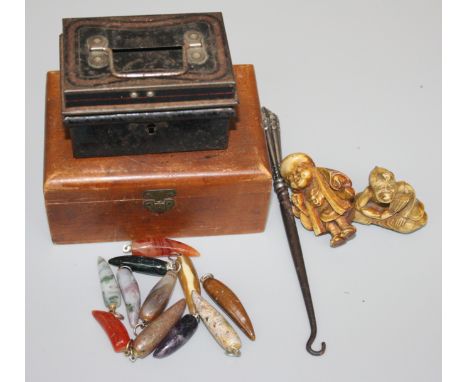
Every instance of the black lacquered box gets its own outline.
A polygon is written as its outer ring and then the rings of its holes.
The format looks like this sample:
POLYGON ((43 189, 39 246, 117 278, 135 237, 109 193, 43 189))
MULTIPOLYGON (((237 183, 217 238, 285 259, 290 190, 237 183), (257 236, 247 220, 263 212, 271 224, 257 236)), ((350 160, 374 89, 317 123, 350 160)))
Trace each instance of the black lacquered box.
POLYGON ((75 157, 107 156, 218 149, 227 148, 230 120, 235 117, 235 106, 237 102, 236 88, 225 30, 221 13, 169 15, 64 19, 61 40, 61 68, 62 112, 64 124, 69 130, 75 157))

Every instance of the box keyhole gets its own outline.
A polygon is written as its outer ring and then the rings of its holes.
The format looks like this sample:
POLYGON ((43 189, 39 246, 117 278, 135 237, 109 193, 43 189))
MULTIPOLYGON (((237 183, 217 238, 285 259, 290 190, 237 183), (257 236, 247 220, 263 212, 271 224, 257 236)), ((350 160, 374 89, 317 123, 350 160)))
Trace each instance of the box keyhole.
POLYGON ((154 135, 156 132, 156 128, 155 124, 151 124, 153 123, 147 125, 146 130, 149 135, 154 135))

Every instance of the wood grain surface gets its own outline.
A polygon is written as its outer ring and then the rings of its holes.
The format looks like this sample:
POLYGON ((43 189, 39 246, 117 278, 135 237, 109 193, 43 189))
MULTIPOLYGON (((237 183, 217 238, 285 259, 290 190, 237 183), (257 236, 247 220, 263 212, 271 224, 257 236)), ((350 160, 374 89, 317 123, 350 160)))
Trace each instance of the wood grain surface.
POLYGON ((229 147, 225 150, 94 158, 73 158, 71 142, 61 121, 60 73, 56 70, 47 74, 47 91, 45 137, 44 195, 52 240, 56 243, 74 243, 129 240, 155 236, 180 237, 231 234, 260 232, 264 230, 269 204, 271 185, 271 176, 261 123, 260 106, 256 84, 253 65, 234 65, 239 101, 236 120, 229 133, 229 147), (176 189, 175 206, 161 215, 144 209, 142 195, 145 190, 167 188, 176 189))

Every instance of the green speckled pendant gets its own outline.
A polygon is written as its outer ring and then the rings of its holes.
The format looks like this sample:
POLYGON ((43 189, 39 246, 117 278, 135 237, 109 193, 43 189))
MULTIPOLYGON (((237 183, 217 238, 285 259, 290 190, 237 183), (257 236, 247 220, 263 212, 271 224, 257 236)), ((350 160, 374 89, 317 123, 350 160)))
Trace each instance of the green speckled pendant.
POLYGON ((112 271, 109 265, 102 257, 98 257, 98 261, 97 262, 101 289, 104 302, 109 311, 115 313, 116 309, 120 306, 121 302, 121 296, 118 284, 112 271))
POLYGON ((134 272, 142 273, 152 275, 158 275, 162 276, 166 274, 168 270, 174 270, 174 266, 172 262, 165 261, 160 259, 142 256, 120 256, 109 259, 109 264, 119 267, 128 267, 134 272))

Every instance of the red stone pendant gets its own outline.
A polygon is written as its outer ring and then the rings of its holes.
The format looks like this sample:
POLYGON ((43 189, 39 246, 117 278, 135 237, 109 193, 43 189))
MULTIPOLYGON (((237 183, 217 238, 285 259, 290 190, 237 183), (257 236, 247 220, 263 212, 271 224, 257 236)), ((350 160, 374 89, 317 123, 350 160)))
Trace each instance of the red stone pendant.
POLYGON ((124 247, 124 252, 132 252, 133 255, 140 256, 155 257, 177 255, 183 255, 193 257, 201 256, 197 250, 190 246, 178 241, 166 238, 157 237, 144 240, 134 240, 131 244, 124 247))
POLYGON ((112 313, 104 311, 99 311, 95 310, 91 313, 99 323, 108 336, 111 342, 115 352, 122 352, 126 351, 128 344, 130 340, 128 333, 125 327, 120 320, 115 317, 112 313))

